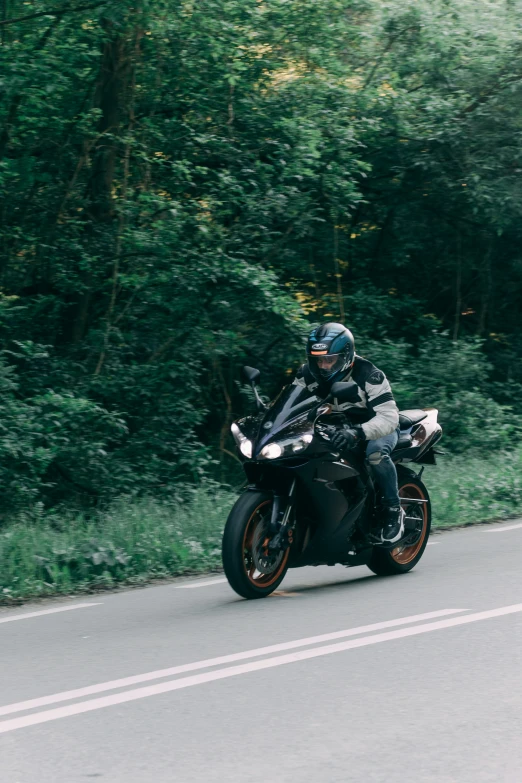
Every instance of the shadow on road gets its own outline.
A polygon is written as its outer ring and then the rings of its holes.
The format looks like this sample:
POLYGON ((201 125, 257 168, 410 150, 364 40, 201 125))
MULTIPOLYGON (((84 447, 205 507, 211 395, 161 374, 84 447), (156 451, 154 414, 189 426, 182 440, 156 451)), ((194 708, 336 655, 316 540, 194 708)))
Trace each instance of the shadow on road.
MULTIPOLYGON (((376 581, 381 582, 395 577, 378 577, 371 573, 355 578, 351 578, 341 579, 334 582, 329 582, 290 586, 286 590, 283 584, 280 588, 267 598, 272 599, 292 597, 296 597, 302 594, 318 592, 324 593, 329 592, 335 593, 350 586, 358 585, 372 581, 376 581)), ((221 608, 238 606, 236 604, 255 605, 266 605, 266 599, 248 600, 232 594, 231 599, 218 602, 221 608)))

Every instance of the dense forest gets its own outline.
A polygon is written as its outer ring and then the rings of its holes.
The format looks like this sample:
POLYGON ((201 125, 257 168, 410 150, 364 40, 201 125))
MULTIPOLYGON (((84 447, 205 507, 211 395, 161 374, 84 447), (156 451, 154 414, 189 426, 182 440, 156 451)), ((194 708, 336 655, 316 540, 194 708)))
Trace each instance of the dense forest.
POLYGON ((522 3, 514 0, 89 0, 2 0, 0 14, 0 508, 3 518, 33 506, 98 505, 123 495, 165 496, 206 476, 226 483, 238 475, 229 423, 252 403, 239 374, 244 362, 261 368, 263 393, 272 395, 302 361, 304 337, 312 322, 341 319, 355 332, 358 350, 388 372, 399 406, 438 405, 449 451, 477 454, 511 448, 520 429, 519 408, 522 390, 522 3))

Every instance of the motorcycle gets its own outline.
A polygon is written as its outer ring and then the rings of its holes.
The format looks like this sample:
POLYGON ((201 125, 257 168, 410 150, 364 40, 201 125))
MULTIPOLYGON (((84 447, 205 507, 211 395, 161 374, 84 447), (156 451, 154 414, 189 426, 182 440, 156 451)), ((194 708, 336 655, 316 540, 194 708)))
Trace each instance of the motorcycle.
POLYGON ((397 466, 401 504, 405 512, 405 533, 393 546, 380 544, 379 504, 380 497, 365 459, 364 449, 357 448, 341 456, 328 441, 340 422, 353 424, 358 411, 339 412, 332 407, 358 401, 358 386, 353 382, 335 382, 325 400, 313 395, 303 385, 287 385, 268 406, 263 403, 257 388, 260 371, 245 366, 244 373, 254 392, 258 412, 234 422, 231 429, 243 463, 248 485, 231 510, 223 533, 222 554, 224 572, 232 588, 242 597, 252 599, 265 597, 277 589, 289 568, 341 564, 349 567, 366 565, 377 575, 401 574, 411 570, 420 560, 427 544, 431 526, 431 505, 428 492, 421 478, 425 464, 435 464, 435 445, 443 435, 436 408, 400 412, 400 437, 391 457, 397 466), (421 464, 421 470, 416 473, 406 463, 421 464))

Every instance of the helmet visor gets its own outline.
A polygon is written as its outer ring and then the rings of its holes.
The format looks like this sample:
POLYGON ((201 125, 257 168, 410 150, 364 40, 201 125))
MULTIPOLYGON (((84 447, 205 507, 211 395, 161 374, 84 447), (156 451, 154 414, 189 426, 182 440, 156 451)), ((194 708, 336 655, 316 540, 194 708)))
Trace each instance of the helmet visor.
POLYGON ((342 369, 346 361, 346 354, 342 353, 336 354, 312 354, 308 354, 308 363, 311 373, 316 379, 327 380, 340 370, 342 369))

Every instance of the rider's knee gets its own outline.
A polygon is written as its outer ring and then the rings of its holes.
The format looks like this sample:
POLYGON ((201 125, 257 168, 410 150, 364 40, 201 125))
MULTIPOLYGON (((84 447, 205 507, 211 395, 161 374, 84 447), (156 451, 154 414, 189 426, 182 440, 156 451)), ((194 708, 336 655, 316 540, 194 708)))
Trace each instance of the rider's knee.
POLYGON ((367 461, 370 466, 376 467, 384 465, 391 462, 390 450, 385 447, 384 448, 371 452, 367 454, 367 461))
POLYGON ((388 456, 380 450, 379 451, 375 451, 368 454, 367 459, 368 463, 372 466, 377 466, 381 464, 381 462, 388 456))

